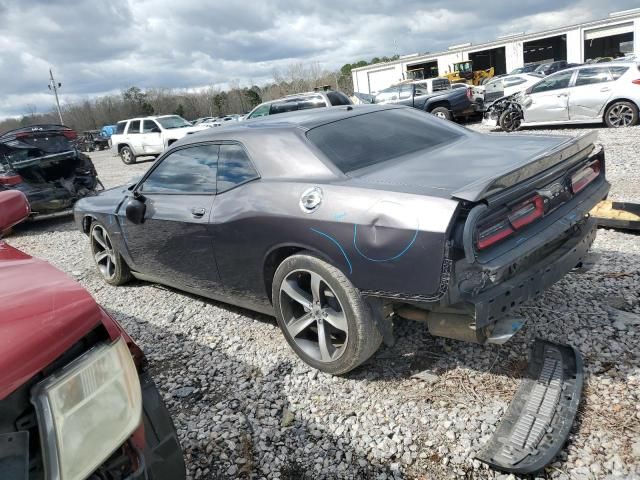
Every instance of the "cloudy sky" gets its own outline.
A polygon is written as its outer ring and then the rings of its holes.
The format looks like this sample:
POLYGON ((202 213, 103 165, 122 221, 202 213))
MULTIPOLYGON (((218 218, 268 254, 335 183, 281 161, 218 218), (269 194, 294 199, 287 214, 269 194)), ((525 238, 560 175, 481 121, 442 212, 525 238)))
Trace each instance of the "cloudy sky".
POLYGON ((514 1, 435 0, 431 1, 391 0, 267 0, 244 2, 228 0, 0 0, 0 118, 24 114, 35 108, 40 112, 52 109, 53 99, 47 88, 49 66, 62 84, 61 102, 72 102, 136 85, 142 87, 196 88, 209 85, 224 87, 231 81, 259 85, 269 81, 274 70, 296 62, 319 62, 323 68, 338 68, 343 64, 378 56, 442 50, 450 45, 470 41, 475 43, 495 39, 498 35, 524 31, 528 32, 605 17, 611 12, 637 7, 637 0, 526 0, 514 1))

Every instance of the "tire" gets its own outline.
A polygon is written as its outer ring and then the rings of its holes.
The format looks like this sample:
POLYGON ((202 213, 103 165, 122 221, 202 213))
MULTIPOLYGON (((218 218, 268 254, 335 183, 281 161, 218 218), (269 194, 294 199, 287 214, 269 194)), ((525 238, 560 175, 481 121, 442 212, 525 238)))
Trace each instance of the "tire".
POLYGON ((92 257, 100 275, 106 283, 116 286, 125 284, 131 280, 132 276, 128 266, 117 250, 113 247, 110 237, 106 228, 102 223, 95 221, 91 226, 89 237, 92 257))
POLYGON ((136 163, 136 159, 131 148, 127 146, 123 146, 120 150, 120 155, 121 159, 125 164, 129 165, 134 164, 136 163))
POLYGON ((272 283, 272 298, 278 324, 291 348, 307 364, 326 373, 338 375, 351 371, 371 357, 382 343, 382 337, 376 326, 372 313, 360 294, 347 277, 338 269, 318 258, 308 254, 296 254, 285 259, 277 268, 272 283), (312 294, 312 279, 316 279, 317 285, 316 294, 312 294), (323 350, 320 340, 322 332, 325 340, 323 350))
POLYGON ((633 103, 626 101, 616 101, 607 108, 604 115, 604 121, 608 128, 617 128, 633 126, 638 123, 638 107, 633 103))
POLYGON ((440 106, 435 108, 428 113, 430 113, 437 117, 447 120, 452 120, 452 115, 449 109, 445 107, 440 106))
POLYGON ((508 132, 512 132, 518 130, 520 127, 522 120, 520 113, 514 110, 507 110, 500 115, 498 122, 498 124, 503 131, 508 132))

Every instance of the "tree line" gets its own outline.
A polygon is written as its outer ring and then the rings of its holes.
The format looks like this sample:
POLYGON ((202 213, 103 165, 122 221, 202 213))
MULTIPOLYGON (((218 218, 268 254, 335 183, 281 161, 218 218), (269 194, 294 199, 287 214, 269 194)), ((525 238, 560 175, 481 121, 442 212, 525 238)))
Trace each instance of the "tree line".
MULTIPOLYGON (((331 71, 323 69, 316 63, 307 64, 297 63, 274 71, 272 81, 262 87, 255 85, 249 87, 240 85, 238 81, 232 81, 227 89, 208 87, 195 90, 156 88, 142 89, 133 85, 117 94, 106 95, 73 103, 63 103, 61 107, 64 124, 79 132, 97 129, 113 124, 120 120, 138 116, 176 114, 190 120, 202 117, 246 113, 262 102, 276 99, 287 95, 308 91, 328 85, 349 94, 353 94, 353 88, 350 70, 331 71)), ((10 118, 0 121, 0 132, 31 125, 50 123, 59 124, 59 118, 54 108, 47 112, 37 113, 35 106, 26 106, 24 116, 17 118, 10 118)))

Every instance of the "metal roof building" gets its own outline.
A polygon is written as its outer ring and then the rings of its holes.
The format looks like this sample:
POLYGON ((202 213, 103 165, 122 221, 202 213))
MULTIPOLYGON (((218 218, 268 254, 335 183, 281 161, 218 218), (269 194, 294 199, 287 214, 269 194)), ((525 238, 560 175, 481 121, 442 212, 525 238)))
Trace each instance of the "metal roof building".
POLYGON ((451 71, 452 63, 471 60, 476 70, 494 67, 496 74, 503 74, 526 64, 557 60, 565 60, 571 63, 580 63, 600 57, 614 57, 629 53, 640 54, 640 8, 612 13, 606 18, 534 33, 517 33, 500 37, 494 41, 474 45, 470 43, 451 46, 445 52, 421 55, 408 55, 391 62, 374 64, 352 70, 354 91, 372 94, 397 82, 407 78, 410 71, 418 71, 425 77, 434 77, 451 71))

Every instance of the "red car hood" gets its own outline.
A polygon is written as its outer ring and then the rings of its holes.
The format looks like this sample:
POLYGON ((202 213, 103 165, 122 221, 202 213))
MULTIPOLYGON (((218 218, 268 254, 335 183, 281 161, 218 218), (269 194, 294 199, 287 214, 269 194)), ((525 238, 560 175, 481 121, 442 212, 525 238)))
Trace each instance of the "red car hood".
POLYGON ((102 311, 88 292, 79 284, 68 276, 45 261, 34 258, 0 241, 0 400, 6 397, 17 388, 48 365, 100 323, 103 315, 102 311))

